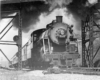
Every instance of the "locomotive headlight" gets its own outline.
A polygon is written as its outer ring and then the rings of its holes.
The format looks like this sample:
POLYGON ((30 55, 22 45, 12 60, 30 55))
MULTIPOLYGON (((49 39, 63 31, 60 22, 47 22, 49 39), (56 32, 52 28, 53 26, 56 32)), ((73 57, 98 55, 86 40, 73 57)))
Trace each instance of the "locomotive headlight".
POLYGON ((67 36, 67 31, 65 29, 61 28, 59 28, 56 32, 56 37, 58 37, 62 38, 66 36, 67 36))

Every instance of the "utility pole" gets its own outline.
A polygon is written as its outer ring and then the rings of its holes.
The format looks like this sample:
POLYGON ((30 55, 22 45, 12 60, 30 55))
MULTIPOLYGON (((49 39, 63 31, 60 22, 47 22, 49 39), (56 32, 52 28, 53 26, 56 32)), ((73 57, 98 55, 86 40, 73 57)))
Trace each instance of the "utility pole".
POLYGON ((21 70, 22 68, 22 22, 21 13, 21 9, 19 12, 19 25, 18 34, 19 38, 18 43, 18 69, 21 70))

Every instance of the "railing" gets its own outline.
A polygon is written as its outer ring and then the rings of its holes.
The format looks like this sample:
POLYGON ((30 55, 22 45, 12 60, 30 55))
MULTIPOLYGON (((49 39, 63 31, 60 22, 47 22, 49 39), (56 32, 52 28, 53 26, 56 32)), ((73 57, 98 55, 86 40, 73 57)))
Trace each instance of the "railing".
MULTIPOLYGON (((31 50, 33 43, 31 39, 31 37, 26 44, 22 47, 22 61, 24 61, 28 59, 29 58, 31 58, 31 50)), ((12 63, 14 64, 18 62, 18 51, 11 59, 12 63)))

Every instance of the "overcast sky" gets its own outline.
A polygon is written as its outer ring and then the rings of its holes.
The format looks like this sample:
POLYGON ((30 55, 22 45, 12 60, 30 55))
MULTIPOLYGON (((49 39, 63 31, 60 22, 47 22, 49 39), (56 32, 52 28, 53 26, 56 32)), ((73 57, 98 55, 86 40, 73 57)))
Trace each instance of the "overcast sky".
MULTIPOLYGON (((11 58, 17 51, 17 46, 13 45, 0 45, 0 49, 2 49, 5 54, 6 54, 9 59, 11 59, 11 58)), ((18 30, 13 27, 12 27, 8 33, 4 36, 2 40, 11 41, 13 41, 13 37, 18 34, 18 30)), ((8 23, 11 19, 4 19, 0 21, 0 31, 2 31, 2 30, 8 23)), ((24 34, 23 35, 23 39, 24 39, 23 43, 24 45, 27 41, 29 37, 30 36, 28 36, 24 34)), ((5 60, 6 60, 4 56, 3 56, 1 52, 0 53, 0 59, 5 60)), ((7 29, 1 34, 0 33, 0 38, 4 33, 10 26, 11 25, 9 25, 7 29)))

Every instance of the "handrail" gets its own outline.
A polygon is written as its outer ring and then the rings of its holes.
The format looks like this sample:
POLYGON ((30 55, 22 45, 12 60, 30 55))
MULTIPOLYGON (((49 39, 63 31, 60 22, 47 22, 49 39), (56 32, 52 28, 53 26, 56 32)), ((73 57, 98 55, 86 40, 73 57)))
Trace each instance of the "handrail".
MULTIPOLYGON (((31 38, 30 38, 25 44, 22 48, 23 49, 25 47, 29 45, 27 45, 31 38)), ((19 53, 17 51, 11 59, 13 59, 14 56, 17 56, 15 55, 19 53)))

